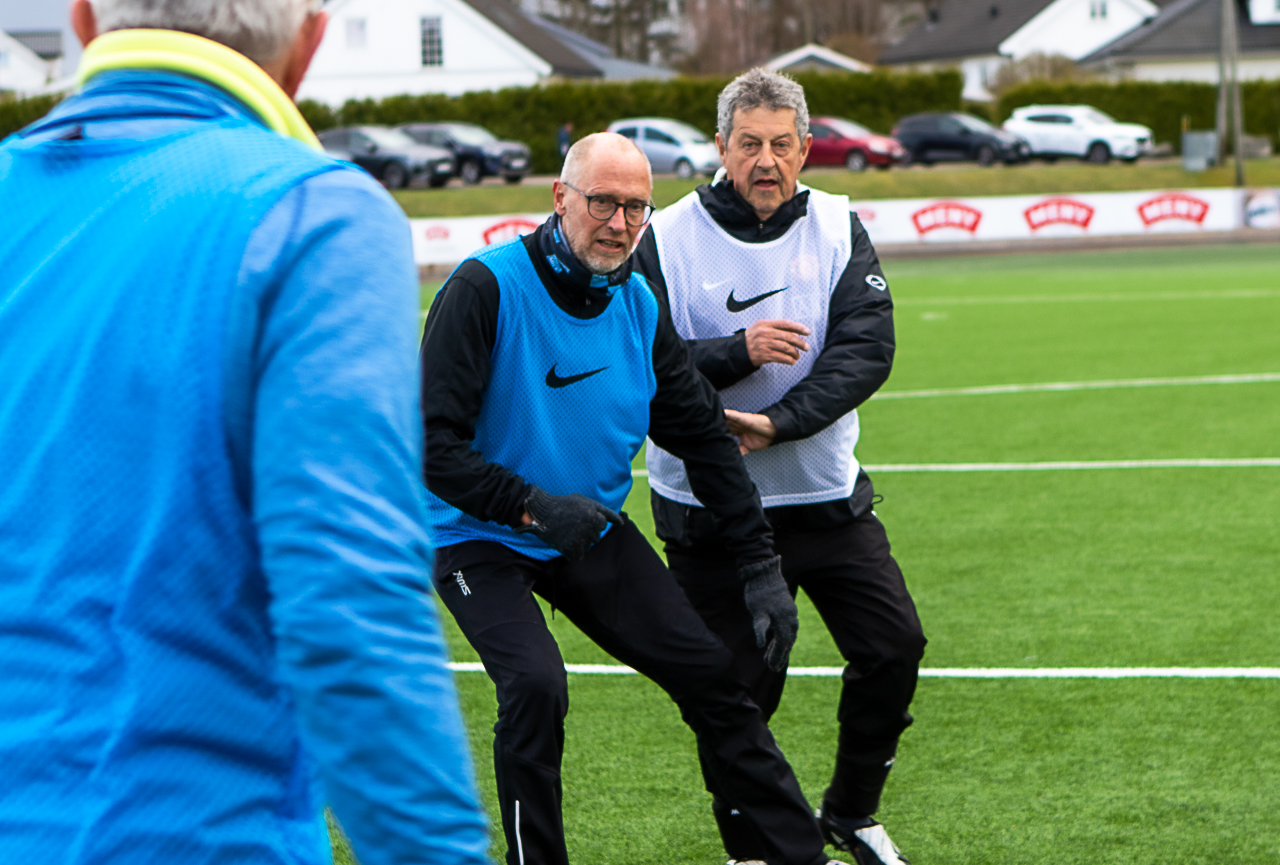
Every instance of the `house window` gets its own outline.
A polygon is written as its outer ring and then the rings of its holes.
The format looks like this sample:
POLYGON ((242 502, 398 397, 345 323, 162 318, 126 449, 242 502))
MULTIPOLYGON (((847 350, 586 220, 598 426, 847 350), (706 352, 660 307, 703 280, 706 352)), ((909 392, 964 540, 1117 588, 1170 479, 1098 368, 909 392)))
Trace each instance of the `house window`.
POLYGON ((346 47, 349 49, 361 49, 366 47, 367 43, 367 26, 366 19, 362 18, 350 18, 346 20, 346 47))
POLYGON ((421 60, 423 66, 443 66, 441 23, 441 17, 422 17, 421 22, 421 60))

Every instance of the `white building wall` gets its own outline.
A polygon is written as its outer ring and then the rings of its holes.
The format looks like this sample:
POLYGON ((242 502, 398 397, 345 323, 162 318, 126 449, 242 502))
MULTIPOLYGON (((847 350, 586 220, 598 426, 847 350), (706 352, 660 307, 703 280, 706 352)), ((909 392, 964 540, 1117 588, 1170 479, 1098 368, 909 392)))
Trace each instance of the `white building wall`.
POLYGON ((1250 21, 1255 24, 1274 23, 1280 24, 1280 0, 1250 0, 1249 5, 1250 21))
POLYGON ((1078 60, 1127 33, 1158 13, 1157 7, 1147 0, 1055 0, 999 46, 1000 54, 1018 59, 1037 52, 1048 55, 1057 54, 1078 60))
MULTIPOLYGON (((1217 84, 1219 80, 1217 58, 1203 58, 1199 59, 1142 60, 1113 70, 1110 77, 1116 80, 1135 80, 1159 82, 1170 81, 1190 81, 1217 84)), ((1269 57, 1241 57, 1238 63, 1238 73, 1240 80, 1245 81, 1262 79, 1271 80, 1280 79, 1280 53, 1269 57)))
POLYGON ((0 30, 0 91, 12 91, 21 96, 40 90, 49 82, 51 75, 51 68, 49 63, 0 30))
POLYGON ((978 57, 967 58, 961 61, 959 65, 964 78, 962 94, 963 99, 975 101, 990 101, 995 98, 989 89, 998 71, 1010 59, 997 55, 990 55, 978 57))
POLYGON ((313 99, 337 106, 348 99, 381 98, 392 95, 436 93, 455 95, 468 91, 532 85, 551 71, 550 66, 462 0, 339 0, 328 5, 329 27, 298 94, 299 99, 313 99), (424 16, 441 18, 442 66, 422 66, 421 20, 424 16), (351 38, 362 32, 363 40, 351 38), (363 21, 363 27, 350 23, 363 21))

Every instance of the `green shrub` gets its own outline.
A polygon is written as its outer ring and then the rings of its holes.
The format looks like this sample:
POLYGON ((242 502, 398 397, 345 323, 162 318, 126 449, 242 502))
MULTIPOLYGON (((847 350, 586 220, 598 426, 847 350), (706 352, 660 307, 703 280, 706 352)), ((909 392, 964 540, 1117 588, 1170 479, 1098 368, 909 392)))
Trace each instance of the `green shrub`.
MULTIPOLYGON (((1015 108, 1031 104, 1089 104, 1113 116, 1119 121, 1140 123, 1150 127, 1157 142, 1169 142, 1180 152, 1182 123, 1185 116, 1192 130, 1212 130, 1216 122, 1217 85, 1189 82, 1039 82, 1027 83, 1005 92, 998 101, 997 114, 1001 121, 1006 120, 1015 108)), ((1241 84, 1245 133, 1270 136, 1275 146, 1280 147, 1280 81, 1252 81, 1241 84)))
MULTIPOLYGON (((453 120, 480 124, 502 138, 523 141, 531 147, 535 172, 552 173, 559 169, 558 130, 566 121, 574 122, 576 138, 605 129, 611 121, 627 116, 659 116, 680 119, 710 134, 716 130, 715 99, 729 77, 683 77, 664 82, 642 81, 620 83, 558 82, 540 86, 468 93, 454 98, 441 95, 395 96, 379 100, 349 101, 335 113, 321 106, 307 107, 303 112, 318 130, 338 125, 379 124, 453 120)), ((805 88, 811 114, 848 116, 877 131, 887 133, 902 115, 929 110, 955 110, 960 107, 961 75, 952 71, 926 74, 902 74, 879 72, 867 75, 810 73, 795 76, 805 88)))
MULTIPOLYGON (((503 138, 524 141, 531 147, 535 172, 550 173, 559 170, 558 129, 567 121, 573 121, 577 138, 606 128, 614 119, 631 116, 659 116, 680 119, 710 134, 716 130, 715 99, 729 77, 682 77, 671 80, 607 83, 564 81, 539 86, 467 93, 453 98, 439 94, 394 96, 378 100, 349 101, 338 110, 307 99, 298 105, 305 119, 318 131, 343 125, 456 120, 480 124, 503 138)), ((959 110, 962 78, 955 70, 925 74, 874 73, 870 74, 803 73, 795 77, 805 88, 811 114, 847 116, 879 132, 888 133, 900 117, 923 110, 959 110)), ((0 104, 0 138, 43 116, 58 101, 53 96, 0 104)))
POLYGON ((0 102, 0 140, 38 120, 49 112, 60 100, 60 96, 44 96, 20 100, 12 100, 0 102))

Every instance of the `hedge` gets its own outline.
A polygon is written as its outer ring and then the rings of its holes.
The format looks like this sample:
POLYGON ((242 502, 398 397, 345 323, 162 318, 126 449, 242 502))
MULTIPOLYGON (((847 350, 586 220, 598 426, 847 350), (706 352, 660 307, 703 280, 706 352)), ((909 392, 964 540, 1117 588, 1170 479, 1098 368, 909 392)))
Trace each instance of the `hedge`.
MULTIPOLYGON (((1018 107, 1031 104, 1089 104, 1122 121, 1140 123, 1150 127, 1157 142, 1169 142, 1180 152, 1182 122, 1185 115, 1192 130, 1213 130, 1216 124, 1217 85, 1189 82, 1041 82, 1028 83, 1009 90, 1000 97, 997 107, 998 120, 1004 121, 1018 107)), ((1252 81, 1242 83, 1244 129, 1247 134, 1269 136, 1276 148, 1280 150, 1280 81, 1252 81)))
MULTIPOLYGON (((730 79, 726 77, 675 78, 667 82, 641 81, 620 83, 560 82, 540 86, 468 93, 457 97, 434 95, 389 97, 381 100, 349 101, 336 111, 319 103, 305 102, 299 107, 316 130, 354 124, 397 124, 418 121, 465 121, 485 126, 501 138, 523 141, 531 147, 535 172, 552 174, 559 169, 558 130, 567 121, 574 122, 576 138, 603 129, 614 120, 630 116, 660 116, 680 119, 710 134, 716 129, 715 98, 730 79)), ((834 74, 812 73, 795 76, 805 88, 810 112, 850 117, 879 132, 887 133, 901 116, 926 110, 958 110, 963 78, 955 71, 925 74, 834 74)))
POLYGON ((60 100, 60 96, 43 96, 22 100, 0 101, 0 140, 36 121, 49 112, 60 100))
MULTIPOLYGON (((337 110, 306 100, 298 107, 316 131, 341 125, 366 124, 396 124, 417 121, 458 120, 483 125, 502 138, 524 141, 532 148, 534 171, 551 174, 559 169, 558 130, 567 121, 574 122, 576 138, 605 128, 615 119, 631 116, 661 116, 680 119, 710 134, 716 129, 715 97, 730 79, 726 77, 678 78, 663 82, 641 81, 620 83, 562 82, 539 86, 468 93, 454 98, 442 95, 394 96, 379 100, 350 101, 337 110)), ((805 87, 810 113, 850 117, 878 132, 888 133, 900 117, 923 110, 959 110, 962 79, 957 71, 922 74, 840 74, 806 73, 795 77, 805 87)), ((43 116, 58 100, 52 96, 0 104, 0 139, 43 116)))

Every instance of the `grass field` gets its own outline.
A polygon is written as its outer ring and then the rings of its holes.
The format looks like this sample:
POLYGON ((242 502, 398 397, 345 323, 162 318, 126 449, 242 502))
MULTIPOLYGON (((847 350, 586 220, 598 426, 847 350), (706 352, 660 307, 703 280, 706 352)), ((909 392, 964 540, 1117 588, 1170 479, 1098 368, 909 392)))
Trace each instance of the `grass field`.
MULTIPOLYGON (((925 667, 1279 666, 1280 468, 1157 468, 1076 471, 873 473, 885 522, 930 638, 925 667)), ((1280 863, 1280 679, 922 679, 880 816, 915 865, 1280 863)), ((898 261, 885 266, 897 301, 898 361, 885 393, 992 385, 1280 372, 1280 248, 1212 248, 898 261)), ((865 464, 1280 457, 1280 384, 1272 382, 877 399, 863 407, 859 456, 865 464)), ((718 865, 724 861, 698 776, 692 737, 659 689, 639 677, 572 675, 565 766, 565 817, 572 859, 583 865, 718 865)), ((839 679, 794 677, 772 726, 811 800, 819 799, 831 769, 839 679)), ((486 805, 496 814, 490 746, 495 706, 492 685, 482 673, 457 675, 486 805)), ((795 666, 833 666, 842 663, 812 608, 803 598, 795 666)), ((611 663, 560 615, 551 624, 569 663, 611 663)), ((641 478, 629 503, 631 516, 648 526, 647 489, 641 478)), ((477 658, 448 621, 455 660, 477 658)), ((494 839, 495 859, 506 852, 500 835, 494 839)))
MULTIPOLYGON (((869 171, 857 174, 835 168, 804 172, 801 180, 812 187, 862 200, 907 197, 952 197, 1015 194, 1035 194, 1176 188, 1223 187, 1234 185, 1234 167, 1226 166, 1199 173, 1186 173, 1179 163, 1167 161, 1096 166, 1065 160, 1051 166, 1037 162, 1020 166, 983 168, 973 165, 869 171)), ((416 218, 468 216, 549 211, 551 190, 543 185, 462 187, 455 184, 441 190, 417 189, 393 193, 409 217, 416 218)), ((706 179, 684 181, 662 177, 654 182, 654 203, 667 207, 706 179)), ((1280 186, 1280 157, 1247 162, 1247 182, 1256 186, 1280 186)))

